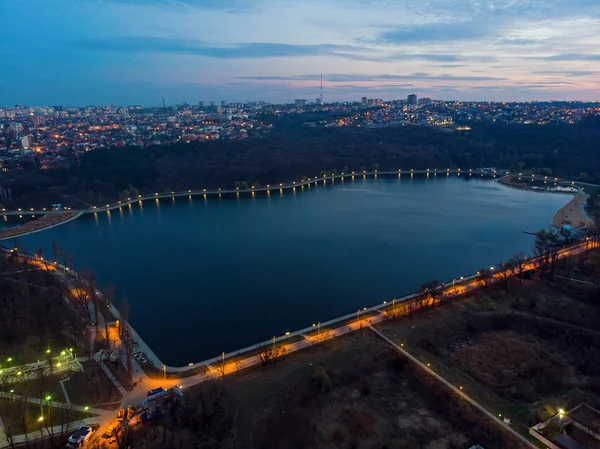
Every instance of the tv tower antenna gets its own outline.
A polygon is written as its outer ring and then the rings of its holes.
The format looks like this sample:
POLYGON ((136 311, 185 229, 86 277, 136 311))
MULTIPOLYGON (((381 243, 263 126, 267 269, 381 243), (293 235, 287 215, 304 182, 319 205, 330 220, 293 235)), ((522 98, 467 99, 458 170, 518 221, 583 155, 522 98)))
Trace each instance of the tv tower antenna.
POLYGON ((320 94, 319 101, 320 99, 320 104, 323 104, 323 77, 321 72, 320 81, 320 94))

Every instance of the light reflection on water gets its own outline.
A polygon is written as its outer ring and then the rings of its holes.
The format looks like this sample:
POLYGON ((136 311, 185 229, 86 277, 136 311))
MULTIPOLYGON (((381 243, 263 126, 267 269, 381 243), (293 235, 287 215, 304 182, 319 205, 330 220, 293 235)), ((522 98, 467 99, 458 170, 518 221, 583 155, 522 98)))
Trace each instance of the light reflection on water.
POLYGON ((128 214, 94 214, 21 239, 20 246, 34 250, 42 245, 49 254, 52 240, 75 256, 75 264, 95 270, 100 285, 116 285, 119 296, 126 296, 131 306, 131 319, 137 330, 167 364, 182 364, 203 359, 347 313, 414 291, 421 283, 433 279, 450 280, 504 260, 518 250, 530 251, 532 237, 523 233, 549 225, 556 210, 568 202, 571 196, 543 194, 507 188, 488 179, 450 176, 412 176, 362 177, 354 182, 312 183, 307 188, 275 192, 258 192, 253 195, 218 195, 130 204, 128 214), (205 207, 194 207, 200 201, 205 207))

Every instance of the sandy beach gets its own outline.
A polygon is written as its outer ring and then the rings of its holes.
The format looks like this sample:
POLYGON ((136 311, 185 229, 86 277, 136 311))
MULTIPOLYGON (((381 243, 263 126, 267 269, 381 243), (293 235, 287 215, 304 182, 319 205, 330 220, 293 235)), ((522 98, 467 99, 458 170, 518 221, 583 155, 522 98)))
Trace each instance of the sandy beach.
POLYGON ((77 212, 65 212, 65 213, 49 215, 45 215, 38 219, 33 220, 22 225, 0 230, 0 240, 15 238, 19 236, 42 230, 51 227, 55 226, 71 219, 79 215, 77 212))
POLYGON ((581 193, 576 194, 570 202, 555 213, 552 224, 557 227, 568 224, 574 227, 586 226, 593 225, 593 221, 588 217, 584 210, 587 194, 579 192, 581 193))

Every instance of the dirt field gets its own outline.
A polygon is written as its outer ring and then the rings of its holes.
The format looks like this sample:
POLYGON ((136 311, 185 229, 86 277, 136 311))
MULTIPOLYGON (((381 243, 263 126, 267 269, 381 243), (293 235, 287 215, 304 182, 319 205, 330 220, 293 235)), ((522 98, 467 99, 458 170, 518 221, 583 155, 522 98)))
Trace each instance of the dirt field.
POLYGON ((470 298, 397 321, 389 321, 377 326, 389 337, 402 344, 412 354, 429 363, 442 375, 457 385, 461 385, 469 395, 483 404, 492 412, 511 417, 516 428, 525 429, 558 408, 567 408, 584 400, 597 405, 600 401, 600 308, 596 300, 597 292, 586 285, 550 286, 534 281, 521 284, 514 280, 507 290, 482 290, 470 298))
POLYGON ((243 371, 216 383, 216 387, 205 384, 192 391, 185 392, 189 399, 204 403, 212 388, 223 388, 222 394, 229 398, 228 404, 235 404, 235 423, 236 447, 263 448, 463 448, 479 443, 488 448, 503 448, 520 447, 506 434, 492 425, 478 412, 450 395, 436 382, 431 383, 404 361, 385 342, 366 329, 290 355, 277 364, 243 371))

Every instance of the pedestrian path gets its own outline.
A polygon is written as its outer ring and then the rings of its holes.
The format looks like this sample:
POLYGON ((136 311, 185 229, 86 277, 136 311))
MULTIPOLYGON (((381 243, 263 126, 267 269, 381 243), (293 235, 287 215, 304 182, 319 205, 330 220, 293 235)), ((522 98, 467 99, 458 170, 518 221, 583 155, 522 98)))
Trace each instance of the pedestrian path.
POLYGON ((393 347, 396 351, 416 365, 423 371, 433 377, 440 382, 447 388, 460 398, 463 399, 475 408, 486 415, 489 419, 497 425, 503 430, 509 433, 523 444, 532 449, 538 449, 538 447, 507 425, 501 420, 481 405, 466 394, 460 389, 456 387, 408 352, 378 330, 369 325, 369 327, 375 334, 393 347))
POLYGON ((55 401, 49 401, 41 400, 38 398, 29 397, 10 393, 0 392, 0 397, 7 398, 11 398, 17 401, 23 401, 39 405, 41 402, 44 406, 49 402, 53 408, 60 408, 71 409, 76 411, 87 412, 87 413, 100 415, 104 414, 108 411, 104 409, 77 405, 55 401))
POLYGON ((103 361, 97 361, 104 372, 111 381, 113 384, 121 394, 124 398, 127 394, 127 391, 126 391, 118 380, 112 373, 103 361))
POLYGON ((66 404, 70 406, 71 404, 69 396, 64 384, 65 381, 63 380, 62 379, 59 383, 61 387, 61 389, 65 398, 65 400, 66 404))

